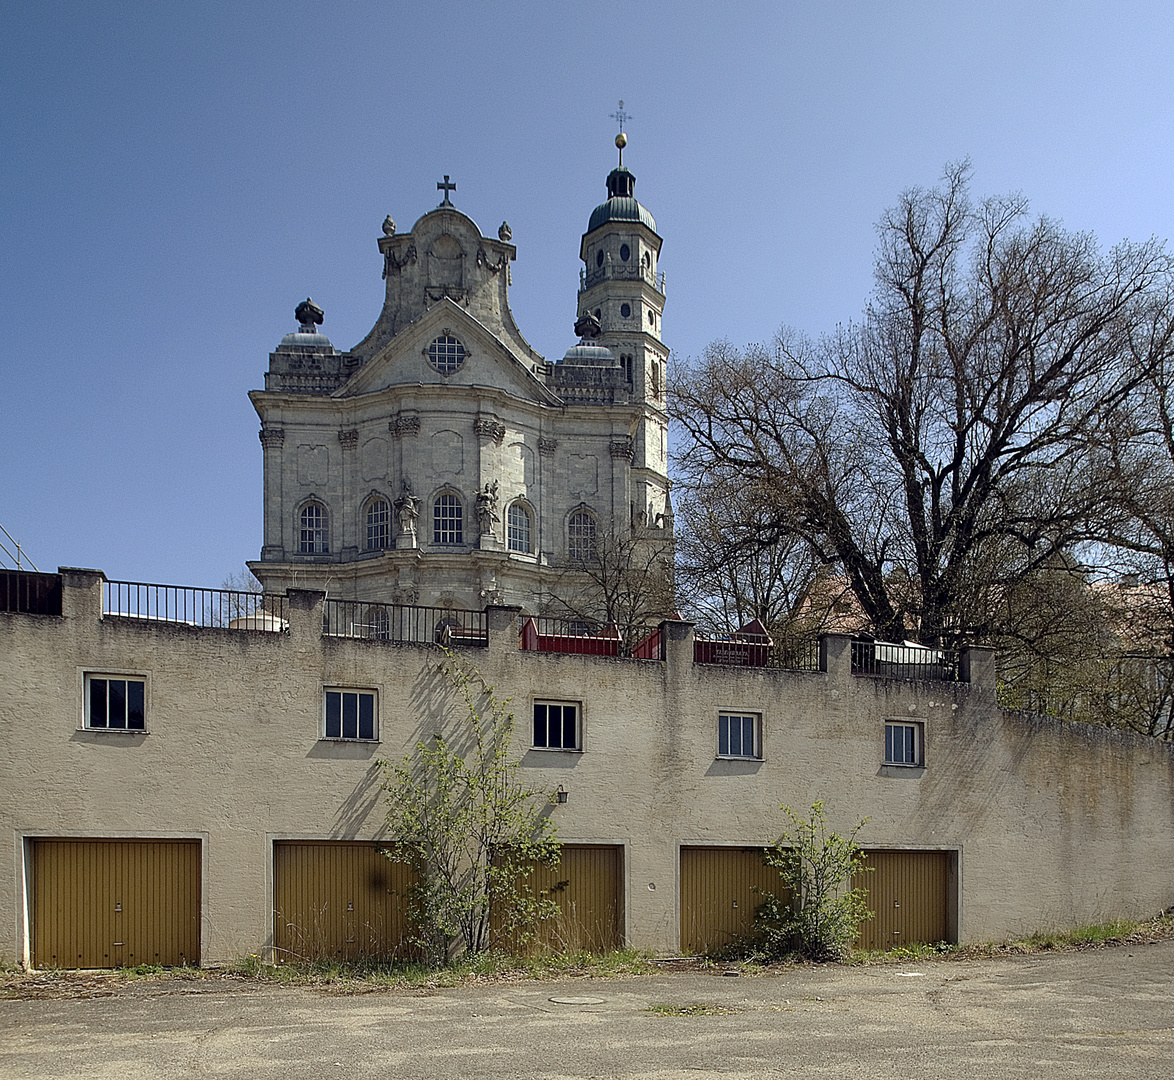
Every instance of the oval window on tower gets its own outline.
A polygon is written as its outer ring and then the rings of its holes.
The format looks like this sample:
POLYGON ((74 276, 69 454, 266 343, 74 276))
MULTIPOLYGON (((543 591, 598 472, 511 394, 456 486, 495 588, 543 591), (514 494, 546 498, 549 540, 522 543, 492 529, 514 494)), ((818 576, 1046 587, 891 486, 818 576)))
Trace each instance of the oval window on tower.
POLYGON ((631 252, 629 246, 626 244, 622 244, 620 248, 620 256, 622 261, 626 262, 629 260, 631 252))
POLYGON ((604 254, 602 249, 597 252, 596 259, 596 263, 597 267, 602 266, 604 259, 604 254))
POLYGON ((651 267, 651 257, 649 252, 645 251, 643 257, 643 263, 646 269, 651 267))
POLYGON ((622 317, 626 318, 630 317, 631 313, 631 308, 628 303, 624 303, 621 305, 620 312, 622 317))

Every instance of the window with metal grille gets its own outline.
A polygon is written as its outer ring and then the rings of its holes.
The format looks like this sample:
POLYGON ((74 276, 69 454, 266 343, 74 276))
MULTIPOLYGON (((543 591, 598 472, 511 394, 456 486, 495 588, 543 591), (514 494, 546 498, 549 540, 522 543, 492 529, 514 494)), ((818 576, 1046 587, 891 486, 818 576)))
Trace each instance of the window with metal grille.
POLYGON ((457 338, 447 335, 442 335, 433 341, 429 347, 428 354, 431 364, 442 373, 451 373, 460 368, 465 357, 465 350, 463 345, 457 338))
POLYGON ((537 749, 562 750, 581 750, 580 705, 576 702, 548 701, 535 701, 534 706, 534 719, 533 746, 537 749))
POLYGON ((323 554, 329 551, 327 517, 325 507, 317 503, 310 503, 302 508, 300 515, 299 553, 304 554, 323 554))
POLYGON ((529 513, 525 506, 520 503, 516 502, 510 505, 507 514, 507 536, 508 550, 515 552, 527 553, 531 552, 531 521, 529 513))
POLYGON ((761 718, 759 714, 746 714, 722 713, 719 716, 718 731, 718 757, 757 759, 761 758, 761 718))
POLYGON ((459 497, 451 493, 444 493, 437 498, 434 505, 434 543, 450 545, 463 543, 463 509, 459 497))
POLYGON ((330 739, 377 741, 377 731, 376 693, 372 691, 336 689, 327 689, 324 695, 324 715, 323 738, 330 739))
POLYGON ((374 498, 368 503, 366 517, 366 550, 382 550, 390 546, 390 506, 386 499, 374 498))
POLYGON ((885 722, 885 764, 912 767, 917 767, 923 765, 923 729, 921 723, 911 723, 885 722))
POLYGON ((568 524, 568 538, 569 556, 572 561, 588 561, 594 557, 596 549, 596 523, 591 514, 585 511, 578 511, 571 515, 568 524))
POLYGON ((87 727, 105 730, 145 731, 145 679, 124 676, 86 675, 86 699, 85 722, 87 727))

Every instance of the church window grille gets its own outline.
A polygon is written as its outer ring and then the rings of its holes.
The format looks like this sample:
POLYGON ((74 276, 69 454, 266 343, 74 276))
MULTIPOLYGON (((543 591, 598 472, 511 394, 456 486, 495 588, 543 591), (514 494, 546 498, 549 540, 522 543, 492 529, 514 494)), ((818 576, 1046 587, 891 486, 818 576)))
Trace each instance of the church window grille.
POLYGON ((437 498, 434 505, 434 543, 450 545, 463 543, 463 508, 459 497, 451 493, 444 493, 437 498))
POLYGON ((517 501, 509 506, 507 517, 507 535, 508 551, 527 553, 531 553, 531 521, 529 513, 525 506, 517 501))
POLYGON ((465 358, 465 349, 462 343, 454 337, 447 335, 442 335, 434 340, 429 347, 428 354, 430 362, 439 372, 446 374, 454 372, 460 368, 465 358))
POLYGON ((620 257, 622 261, 627 262, 630 258, 630 247, 626 244, 622 244, 620 248, 620 257))
POLYGON ((390 546, 390 506, 386 499, 376 498, 368 502, 366 517, 366 548, 371 551, 382 550, 390 546))
POLYGON ((585 511, 576 511, 569 520, 568 527, 569 555, 572 561, 587 561, 595 556, 596 548, 596 525, 595 520, 591 514, 585 511))
POLYGON ((309 503, 301 509, 300 520, 299 550, 300 554, 323 554, 329 552, 328 527, 325 507, 317 503, 309 503))

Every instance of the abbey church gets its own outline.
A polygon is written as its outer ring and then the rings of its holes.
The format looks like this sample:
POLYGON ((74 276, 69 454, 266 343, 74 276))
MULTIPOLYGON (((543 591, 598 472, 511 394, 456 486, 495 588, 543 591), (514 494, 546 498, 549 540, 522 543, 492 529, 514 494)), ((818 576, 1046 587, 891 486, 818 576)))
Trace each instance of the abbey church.
POLYGON ((644 542, 671 562, 673 520, 667 473, 666 348, 660 337, 665 282, 657 267, 662 244, 653 216, 634 197, 635 176, 622 162, 626 136, 617 137, 621 163, 607 177, 607 199, 592 211, 580 247, 581 269, 575 330, 580 339, 559 360, 546 360, 529 345, 514 321, 509 304, 510 264, 517 256, 506 222, 491 239, 451 202, 455 184, 437 183, 445 198, 404 233, 388 217, 378 242, 386 288, 384 306, 371 332, 349 351, 340 352, 319 329, 324 313, 308 299, 297 307, 298 331, 286 335, 271 357, 263 391, 253 391, 264 455, 264 540, 260 560, 249 564, 267 592, 316 587, 339 599, 471 609, 502 603, 541 613, 572 571, 606 543, 644 542))
POLYGON ((417 880, 386 820, 385 762, 402 763, 438 734, 456 745, 469 737, 468 704, 439 670, 461 663, 510 701, 517 719, 508 751, 557 827, 561 862, 528 880, 560 910, 540 928, 540 945, 562 950, 634 947, 676 956, 720 952, 750 941, 764 892, 783 898, 780 876, 761 857, 784 825, 780 806, 826 805, 830 827, 844 833, 860 820, 868 870, 856 879, 874 916, 860 928, 860 944, 883 950, 916 942, 976 942, 1153 913, 1174 903, 1174 747, 1142 736, 1000 709, 992 650, 909 648, 828 633, 794 656, 774 649, 760 624, 716 640, 664 606, 628 637, 591 614, 578 621, 555 606, 608 546, 672 561, 673 515, 667 472, 661 239, 621 157, 581 239, 575 342, 555 361, 536 354, 512 320, 507 293, 515 251, 507 223, 489 238, 454 205, 448 176, 441 203, 403 233, 389 217, 378 240, 387 295, 371 333, 346 352, 321 333, 325 313, 307 297, 254 394, 264 458, 264 533, 260 559, 250 564, 265 592, 109 580, 99 568, 0 572, 0 791, 0 964, 48 969, 222 963, 258 953, 275 961, 414 956, 406 901, 417 880))

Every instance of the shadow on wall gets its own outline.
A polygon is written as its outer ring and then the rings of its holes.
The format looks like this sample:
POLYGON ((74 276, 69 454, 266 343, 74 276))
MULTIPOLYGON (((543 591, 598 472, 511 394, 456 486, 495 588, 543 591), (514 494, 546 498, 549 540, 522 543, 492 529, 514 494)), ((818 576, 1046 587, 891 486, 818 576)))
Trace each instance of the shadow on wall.
MULTIPOLYGON (((382 809, 379 805, 382 791, 383 774, 378 762, 372 762, 356 786, 339 807, 329 834, 332 839, 352 839, 365 830, 368 820, 374 811, 378 818, 382 818, 382 809)), ((381 820, 379 826, 372 835, 376 840, 386 837, 386 826, 381 820)))

